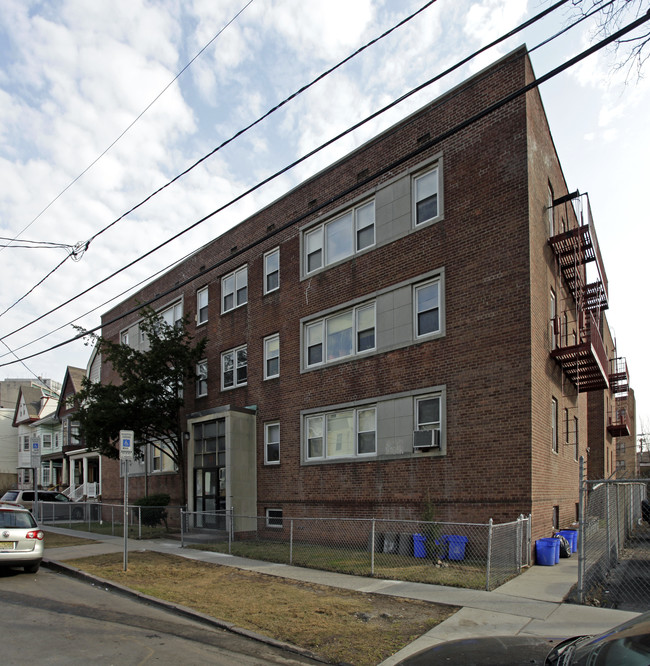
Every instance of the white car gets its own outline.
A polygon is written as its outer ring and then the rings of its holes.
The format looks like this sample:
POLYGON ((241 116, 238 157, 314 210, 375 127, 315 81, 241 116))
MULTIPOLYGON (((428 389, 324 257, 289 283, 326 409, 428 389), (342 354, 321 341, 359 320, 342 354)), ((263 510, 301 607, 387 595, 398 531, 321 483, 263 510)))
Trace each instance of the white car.
POLYGON ((26 573, 37 573, 43 557, 44 547, 44 534, 29 510, 17 504, 0 501, 0 567, 10 567, 17 566, 22 567, 26 573))

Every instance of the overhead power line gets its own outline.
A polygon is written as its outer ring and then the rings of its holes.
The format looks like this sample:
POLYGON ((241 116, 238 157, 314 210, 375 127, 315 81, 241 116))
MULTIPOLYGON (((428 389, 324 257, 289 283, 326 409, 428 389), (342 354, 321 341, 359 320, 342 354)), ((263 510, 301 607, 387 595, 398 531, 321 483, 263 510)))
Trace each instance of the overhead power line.
POLYGON ((355 130, 399 104, 413 95, 436 82, 467 63, 477 56, 540 20, 567 2, 569 0, 559 0, 555 4, 501 36, 445 70, 441 73, 426 81, 332 138, 256 184, 223 205, 148 251, 132 261, 81 292, 24 325, 2 336, 0 340, 4 340, 34 324, 115 277, 119 274, 156 252, 217 214, 230 207, 255 191, 355 130))
MULTIPOLYGON (((355 57, 411 20, 438 0, 429 0, 424 5, 377 37, 373 39, 296 91, 245 127, 237 132, 149 195, 89 238, 84 244, 86 250, 95 239, 186 175, 206 160, 288 103, 355 57)), ((63 265, 65 259, 51 271, 24 295, 0 313, 0 318, 15 306, 63 265)), ((216 37, 215 36, 176 77, 177 79, 216 37)), ((140 115, 134 122, 155 102, 176 79, 174 79, 140 115)), ((101 154, 103 155, 108 151, 130 127, 101 154)), ((85 171, 68 186, 69 188, 85 171)), ((39 215, 49 208, 52 202, 39 215)), ((563 0, 562 5, 569 0, 563 0)), ((233 18, 227 25, 232 24, 233 18)), ((86 171, 93 165, 91 164, 86 171)), ((58 195, 59 197, 65 190, 58 195)))
POLYGON ((77 176, 55 196, 16 236, 13 240, 18 240, 22 234, 44 214, 54 203, 82 177, 105 155, 118 143, 121 139, 160 98, 213 42, 223 33, 223 31, 233 23, 254 0, 249 0, 249 2, 232 17, 192 58, 120 134, 110 144, 105 150, 101 153, 77 176))
MULTIPOLYGON (((645 16, 636 20, 570 59, 537 79, 506 96, 448 130, 421 144, 417 149, 383 167, 307 213, 282 225, 262 238, 247 245, 228 257, 193 275, 157 296, 141 303, 104 324, 111 324, 132 314, 174 292, 233 258, 246 252, 298 222, 303 218, 363 187, 377 178, 395 169, 444 140, 463 130, 549 80, 643 24, 650 19, 650 10, 645 16)), ((20 360, 27 360, 62 347, 101 329, 102 324, 68 340, 41 351, 25 357, 20 360)), ((9 364, 1 364, 2 367, 9 364)))

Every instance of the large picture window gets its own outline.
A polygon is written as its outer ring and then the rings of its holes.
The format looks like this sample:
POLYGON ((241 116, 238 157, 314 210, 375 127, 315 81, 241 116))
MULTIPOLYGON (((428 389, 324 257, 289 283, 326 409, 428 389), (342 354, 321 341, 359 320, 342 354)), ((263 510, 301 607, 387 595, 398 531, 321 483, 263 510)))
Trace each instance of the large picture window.
POLYGON ((305 417, 305 456, 307 460, 346 458, 371 455, 376 455, 376 407, 357 408, 309 416, 305 417))
POLYGON ((323 267, 340 261, 375 244, 375 213, 374 200, 355 207, 341 215, 304 233, 305 272, 310 273, 323 267))
POLYGON ((304 332, 306 366, 309 367, 333 361, 375 349, 375 304, 371 303, 323 318, 305 325, 304 332))
POLYGON ((237 270, 227 275, 222 278, 222 312, 224 313, 247 303, 247 291, 248 275, 247 266, 243 266, 237 270))
POLYGON ((247 347, 243 346, 236 349, 230 350, 222 354, 222 389, 233 388, 246 385, 247 381, 247 347))

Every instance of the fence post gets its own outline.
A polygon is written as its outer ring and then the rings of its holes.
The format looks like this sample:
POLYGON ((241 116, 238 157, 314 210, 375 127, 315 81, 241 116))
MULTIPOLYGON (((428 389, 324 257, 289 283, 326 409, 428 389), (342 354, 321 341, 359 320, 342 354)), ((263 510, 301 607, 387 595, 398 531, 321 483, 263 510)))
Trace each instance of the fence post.
POLYGON ((375 544, 375 520, 373 517, 371 528, 371 575, 374 575, 374 566, 375 544))
POLYGON ((493 523, 493 519, 490 517, 488 527, 488 539, 487 552, 486 575, 486 591, 490 591, 490 577, 491 563, 492 541, 493 523))
POLYGON ((138 539, 142 540, 142 531, 141 512, 141 508, 142 507, 138 506, 138 539))
POLYGON ((606 504, 605 508, 606 528, 607 552, 607 563, 608 569, 611 568, 611 548, 612 548, 610 517, 610 487, 609 483, 605 483, 606 497, 606 504))
POLYGON ((181 533, 181 548, 185 547, 184 543, 185 525, 185 512, 183 508, 181 506, 180 511, 181 533))
POLYGON ((523 514, 520 514, 517 520, 516 533, 517 555, 516 563, 517 567, 517 572, 521 573, 522 564, 523 536, 522 524, 523 514))
POLYGON ((231 506, 229 512, 230 516, 228 534, 228 552, 230 556, 232 553, 232 543, 234 539, 234 507, 231 506))
POLYGON ((579 464, 579 494, 578 527, 578 582, 577 584, 578 604, 584 604, 584 585, 585 563, 585 533, 586 533, 584 516, 585 510, 585 495, 584 468, 584 457, 580 455, 579 464))
POLYGON ((292 565, 293 559, 293 540, 294 526, 294 522, 293 517, 290 521, 290 544, 289 561, 289 565, 292 565))

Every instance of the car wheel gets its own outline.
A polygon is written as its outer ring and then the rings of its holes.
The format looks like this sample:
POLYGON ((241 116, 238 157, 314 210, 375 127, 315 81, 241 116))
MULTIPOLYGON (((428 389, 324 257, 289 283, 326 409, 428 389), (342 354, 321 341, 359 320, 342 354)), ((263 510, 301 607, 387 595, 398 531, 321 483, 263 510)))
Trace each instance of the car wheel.
POLYGON ((34 574, 38 572, 40 565, 40 563, 36 563, 34 564, 24 565, 24 569, 25 573, 32 574, 34 574))
POLYGON ((83 512, 81 508, 82 507, 76 507, 72 509, 72 513, 71 514, 73 519, 81 519, 83 516, 83 512))

